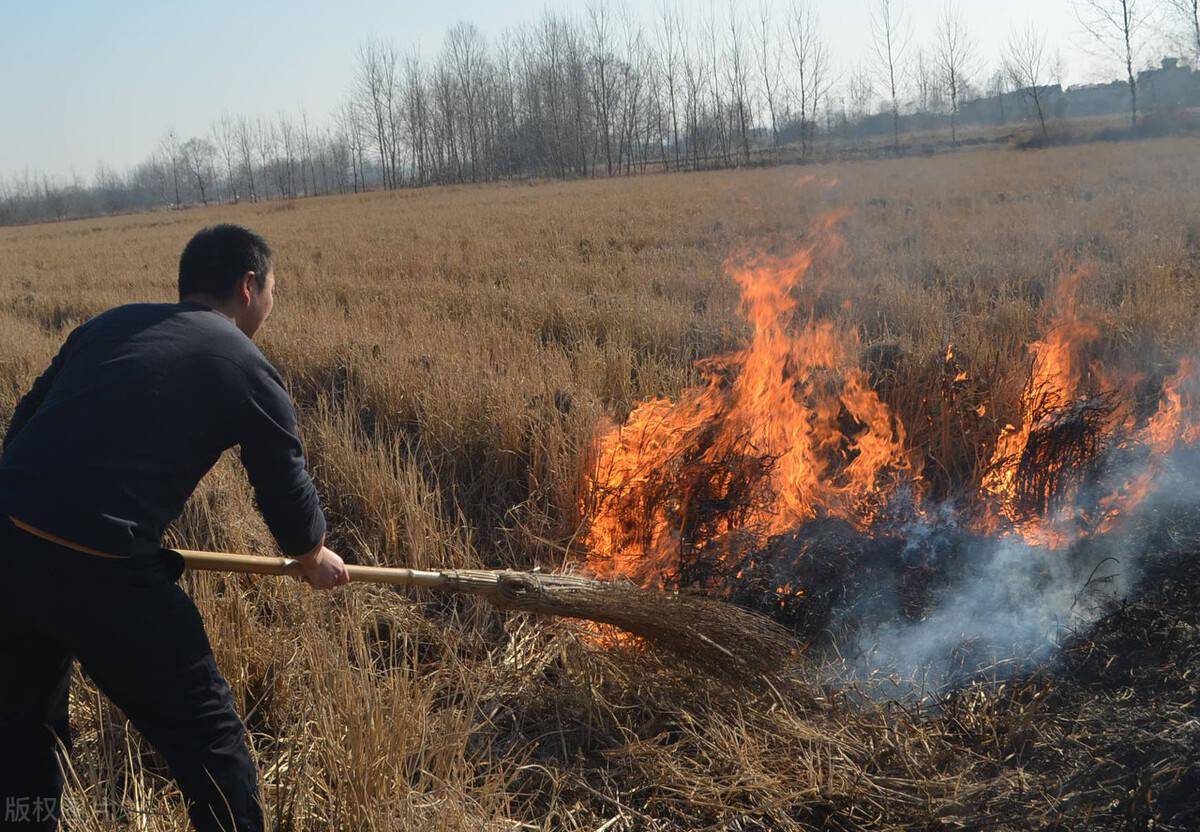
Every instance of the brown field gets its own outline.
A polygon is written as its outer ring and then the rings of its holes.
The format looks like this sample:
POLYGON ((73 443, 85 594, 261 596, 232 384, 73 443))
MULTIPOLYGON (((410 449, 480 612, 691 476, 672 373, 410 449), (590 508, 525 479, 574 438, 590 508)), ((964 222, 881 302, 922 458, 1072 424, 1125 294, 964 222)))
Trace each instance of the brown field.
MULTIPOLYGON (((500 566, 557 568, 578 558, 581 488, 595 430, 650 396, 674 395, 697 378, 693 361, 740 345, 749 333, 723 263, 747 247, 784 251, 801 243, 817 218, 839 209, 845 248, 815 309, 858 333, 864 346, 893 344, 904 357, 884 395, 925 455, 931 490, 941 497, 978 480, 1002 426, 1015 420, 1028 368, 1026 345, 1043 332, 1059 275, 1086 264, 1081 300, 1101 322, 1109 356, 1164 375, 1195 345, 1200 301, 1200 152, 1194 139, 1167 139, 1036 151, 989 150, 930 158, 582 182, 433 189, 118 217, 0 230, 0 423, 73 326, 113 304, 174 299, 176 257, 190 235, 207 222, 238 221, 265 234, 278 251, 276 311, 261 341, 299 403, 304 440, 333 527, 332 547, 354 561, 422 567, 500 566), (978 384, 987 414, 969 425, 930 401, 935 365, 951 342, 978 384)), ((1197 645, 1162 635, 1195 626, 1196 592, 1188 614, 1153 605, 1127 607, 1143 635, 1107 638, 1103 620, 1089 641, 1053 668, 997 686, 967 687, 930 712, 911 703, 854 703, 812 662, 805 696, 736 690, 639 648, 605 647, 576 624, 504 615, 478 604, 362 586, 320 595, 285 580, 186 576, 251 732, 269 814, 282 830, 730 830, 1001 828, 1184 828, 1197 818, 1197 645)), ((185 816, 160 761, 85 680, 72 698, 77 744, 68 809, 77 830, 184 829, 185 816)), ((230 456, 204 481, 172 538, 190 548, 269 553, 272 545, 235 457, 230 456)))

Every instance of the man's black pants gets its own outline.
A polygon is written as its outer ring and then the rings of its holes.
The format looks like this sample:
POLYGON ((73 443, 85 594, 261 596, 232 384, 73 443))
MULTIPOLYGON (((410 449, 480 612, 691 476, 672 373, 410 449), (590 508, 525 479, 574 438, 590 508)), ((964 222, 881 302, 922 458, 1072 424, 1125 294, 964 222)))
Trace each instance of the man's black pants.
POLYGON ((84 670, 162 755, 189 804, 189 813, 195 829, 243 832, 262 829, 256 774, 228 685, 216 667, 202 621, 191 599, 176 584, 183 562, 172 552, 120 561, 79 553, 18 530, 5 517, 0 520, 0 756, 0 829, 55 830, 63 781, 55 751, 59 740, 69 749, 68 694, 73 658, 78 658, 84 670))

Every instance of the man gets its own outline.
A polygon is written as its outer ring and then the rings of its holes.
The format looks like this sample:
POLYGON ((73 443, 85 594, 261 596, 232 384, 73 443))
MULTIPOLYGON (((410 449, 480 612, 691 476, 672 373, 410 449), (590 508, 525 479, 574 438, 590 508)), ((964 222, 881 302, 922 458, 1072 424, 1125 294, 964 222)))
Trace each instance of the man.
POLYGON ((238 445, 261 511, 282 552, 300 560, 307 582, 321 590, 349 582, 343 559, 325 547, 325 520, 295 431, 295 413, 279 375, 251 340, 272 311, 274 279, 271 250, 261 237, 239 226, 219 225, 203 229, 186 245, 179 263, 179 304, 132 304, 107 311, 77 328, 13 413, 0 459, 0 563, 5 599, 0 606, 0 813, 0 828, 55 829, 63 783, 55 746, 70 744, 67 699, 73 658, 167 760, 197 830, 261 830, 257 778, 228 686, 215 665, 203 624, 192 601, 175 583, 183 568, 181 557, 161 548, 161 536, 223 450, 238 445))

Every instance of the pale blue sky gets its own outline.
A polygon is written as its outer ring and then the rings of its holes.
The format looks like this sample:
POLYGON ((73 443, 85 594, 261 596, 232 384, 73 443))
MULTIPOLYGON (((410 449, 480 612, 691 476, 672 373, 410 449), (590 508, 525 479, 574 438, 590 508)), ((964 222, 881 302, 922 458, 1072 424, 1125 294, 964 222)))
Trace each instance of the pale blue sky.
MULTIPOLYGON (((512 25, 535 20, 544 8, 582 12, 585 0, 509 0, 440 0, 418 3, 396 0, 205 0, 0 0, 0 177, 28 168, 63 176, 73 169, 89 180, 100 161, 121 169, 148 157, 167 128, 174 126, 181 136, 206 133, 211 122, 223 112, 268 116, 305 107, 311 119, 323 122, 351 85, 357 45, 370 36, 388 37, 402 46, 418 43, 426 56, 438 52, 443 31, 458 20, 471 20, 489 37, 512 25)), ((994 65, 1011 23, 1036 19, 1067 59, 1069 82, 1106 73, 1094 60, 1080 55, 1070 0, 961 0, 961 7, 988 66, 994 65)), ((844 67, 868 56, 867 0, 812 0, 823 21, 835 62, 844 67)), ((907 0, 918 41, 931 41, 934 23, 945 0, 907 0)), ((659 0, 624 0, 633 13, 650 24, 659 0)), ((740 0, 747 12, 757 9, 758 0, 740 0)), ((698 14, 709 3, 694 3, 698 14)))

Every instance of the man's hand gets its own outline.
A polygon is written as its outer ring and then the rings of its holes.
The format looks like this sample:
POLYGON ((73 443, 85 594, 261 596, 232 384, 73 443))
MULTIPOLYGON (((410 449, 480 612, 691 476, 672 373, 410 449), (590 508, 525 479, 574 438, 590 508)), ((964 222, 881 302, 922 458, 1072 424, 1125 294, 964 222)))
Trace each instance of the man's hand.
POLYGON ((304 580, 315 589, 322 590, 350 583, 349 572, 341 557, 331 550, 325 547, 323 542, 312 551, 295 559, 301 566, 304 580))

